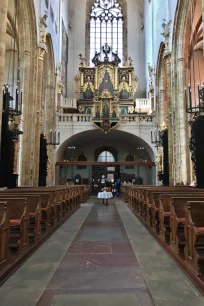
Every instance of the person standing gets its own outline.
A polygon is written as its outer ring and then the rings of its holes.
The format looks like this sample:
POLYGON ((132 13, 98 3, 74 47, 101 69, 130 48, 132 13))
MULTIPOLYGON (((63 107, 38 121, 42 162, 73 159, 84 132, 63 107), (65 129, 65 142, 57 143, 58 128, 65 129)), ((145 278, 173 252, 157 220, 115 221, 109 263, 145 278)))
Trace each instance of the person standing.
POLYGON ((120 179, 117 179, 116 184, 116 194, 119 198, 120 195, 120 191, 121 181, 120 179))

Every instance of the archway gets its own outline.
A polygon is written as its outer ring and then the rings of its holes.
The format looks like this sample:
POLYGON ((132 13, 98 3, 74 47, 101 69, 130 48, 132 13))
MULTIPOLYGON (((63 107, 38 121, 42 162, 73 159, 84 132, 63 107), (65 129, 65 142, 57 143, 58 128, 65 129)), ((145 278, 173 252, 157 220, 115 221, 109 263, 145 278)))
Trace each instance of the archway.
POLYGON ((82 179, 86 178, 91 186, 92 182, 93 167, 98 167, 94 172, 99 171, 93 180, 98 180, 100 176, 106 174, 107 172, 107 167, 115 167, 115 169, 108 169, 109 170, 115 173, 115 177, 120 176, 122 181, 131 181, 140 177, 143 179, 143 184, 151 184, 155 183, 155 169, 153 161, 155 160, 154 152, 145 141, 138 137, 126 132, 116 130, 112 130, 107 134, 103 133, 98 129, 96 130, 88 131, 77 134, 68 139, 58 148, 56 164, 57 169, 56 173, 58 173, 57 183, 59 182, 61 177, 70 180, 76 174, 80 174, 82 179), (78 162, 77 158, 82 150, 87 157, 87 169, 83 169, 80 173, 77 168, 78 162), (114 157, 114 161, 107 162, 98 162, 98 158, 102 152, 109 152, 114 157), (127 161, 125 157, 129 154, 134 157, 134 161, 127 161), (131 167, 127 168, 125 167, 130 163, 131 167), (100 146, 103 142, 104 146, 100 146))
POLYGON ((189 131, 188 118, 186 111, 184 88, 188 86, 192 67, 191 55, 192 49, 192 39, 198 39, 193 52, 198 52, 201 45, 200 42, 199 30, 202 11, 201 8, 201 0, 190 1, 186 0, 178 0, 173 33, 174 33, 172 50, 174 50, 172 57, 172 74, 174 89, 172 96, 172 103, 175 109, 179 109, 179 112, 175 112, 176 120, 176 124, 175 128, 176 138, 179 142, 176 147, 175 155, 176 169, 176 183, 186 182, 190 184, 193 179, 192 174, 192 164, 190 160, 189 141, 189 131), (191 10, 191 5, 193 5, 194 11, 191 10))

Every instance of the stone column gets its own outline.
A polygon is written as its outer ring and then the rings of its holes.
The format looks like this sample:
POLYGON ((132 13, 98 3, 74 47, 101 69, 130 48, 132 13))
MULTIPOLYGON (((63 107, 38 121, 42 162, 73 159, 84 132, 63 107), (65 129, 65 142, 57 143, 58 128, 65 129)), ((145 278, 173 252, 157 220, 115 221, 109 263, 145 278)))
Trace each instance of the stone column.
POLYGON ((173 185, 174 179, 174 169, 173 146, 173 135, 172 122, 173 118, 172 115, 173 108, 172 110, 171 91, 171 54, 170 52, 166 52, 164 55, 164 60, 166 68, 166 72, 167 86, 166 90, 167 104, 167 113, 168 121, 167 119, 168 137, 168 141, 169 161, 169 181, 170 185, 173 185))
POLYGON ((162 125, 165 120, 164 117, 164 90, 160 90, 159 93, 159 114, 158 121, 160 126, 162 125))
POLYGON ((190 171, 189 166, 190 168, 189 158, 190 154, 189 147, 189 141, 188 128, 187 116, 185 106, 184 83, 184 58, 179 58, 177 64, 177 90, 175 94, 177 101, 175 102, 180 104, 178 106, 179 110, 177 117, 176 135, 177 141, 177 154, 176 158, 178 162, 179 175, 178 176, 178 183, 185 182, 183 183, 188 182, 190 183, 190 171))
POLYGON ((54 151, 55 153, 54 146, 50 144, 47 147, 48 160, 47 173, 47 185, 50 186, 54 185, 55 184, 54 177, 55 179, 55 175, 54 171, 55 173, 54 162, 54 151))
POLYGON ((36 115, 35 134, 35 138, 34 157, 35 157, 34 172, 33 184, 34 186, 38 186, 39 172, 40 152, 40 135, 42 132, 42 104, 43 74, 43 62, 44 56, 46 52, 46 48, 43 48, 43 46, 40 46, 38 52, 39 50, 38 57, 37 79, 36 100, 36 115))
MULTIPOLYGON (((4 74, 5 60, 6 42, 6 37, 7 19, 8 1, 9 0, 0 0, 0 19, 1 23, 0 30, 0 89, 2 89, 4 84, 4 74)), ((1 135, 2 117, 2 103, 0 103, 0 147, 1 145, 1 135)), ((2 98, 2 90, 0 90, 1 100, 2 98)))
POLYGON ((24 62, 25 67, 22 67, 24 77, 23 84, 23 111, 22 122, 23 134, 20 138, 21 153, 20 160, 20 186, 33 186, 33 173, 34 157, 33 152, 34 146, 35 132, 34 134, 35 124, 34 117, 35 107, 34 100, 35 102, 36 78, 36 71, 33 65, 32 59, 30 51, 26 50, 23 54, 24 62), (31 74, 33 79, 32 88, 31 88, 30 84, 30 80, 31 74))

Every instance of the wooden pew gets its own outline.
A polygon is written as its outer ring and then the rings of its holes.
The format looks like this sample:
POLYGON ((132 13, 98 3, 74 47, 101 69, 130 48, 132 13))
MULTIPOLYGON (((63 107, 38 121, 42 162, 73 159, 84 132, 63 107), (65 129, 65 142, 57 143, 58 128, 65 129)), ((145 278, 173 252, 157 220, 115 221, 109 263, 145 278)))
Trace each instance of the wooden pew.
POLYGON ((9 249, 13 252, 17 252, 19 256, 20 255, 27 249, 29 243, 28 238, 28 215, 27 202, 25 198, 11 197, 13 198, 7 198, 7 204, 9 207, 9 216, 10 228, 9 245, 9 249))
POLYGON ((9 211, 8 205, 6 201, 0 201, 0 272, 8 265, 9 257, 9 249, 8 245, 10 232, 9 211))
POLYGON ((198 275, 204 275, 204 212, 204 201, 188 201, 188 207, 185 222, 185 235, 187 243, 184 250, 185 254, 185 262, 189 265, 190 269, 194 271, 198 275))
POLYGON ((0 200, 5 200, 8 198, 6 197, 13 198, 23 198, 26 200, 27 204, 28 216, 29 217, 28 234, 30 243, 36 242, 36 241, 40 239, 41 235, 41 197, 36 194, 30 193, 16 193, 18 194, 10 193, 8 189, 8 192, 4 193, 0 193, 0 200))
MULTIPOLYGON (((180 191, 176 193, 166 194, 161 194, 160 199, 160 211, 159 215, 160 219, 160 234, 162 238, 165 242, 169 243, 170 241, 171 226, 170 221, 173 209, 175 213, 172 217, 172 226, 175 220, 176 216, 176 212, 180 215, 178 216, 184 217, 184 215, 179 208, 181 208, 182 204, 182 202, 184 206, 186 201, 187 204, 188 199, 190 200, 194 200, 198 198, 202 199, 204 197, 204 193, 202 192, 190 192, 189 194, 188 190, 184 191, 184 192, 180 190, 180 191), (177 202, 176 203, 172 204, 172 200, 177 202), (175 212, 176 205, 178 205, 178 208, 175 212)), ((175 226, 173 226, 173 236, 175 236, 175 226)))
POLYGON ((56 216, 56 211, 55 207, 51 207, 54 205, 54 191, 50 192, 48 189, 42 188, 32 187, 30 188, 19 188, 2 191, 0 192, 0 196, 9 192, 9 194, 20 195, 26 196, 26 194, 31 194, 35 195, 40 196, 41 200, 41 231, 42 233, 49 232, 54 222, 53 221, 55 214, 56 216))
POLYGON ((186 195, 183 197, 176 197, 171 198, 170 209, 171 213, 170 218, 171 233, 170 234, 170 245, 173 250, 179 255, 184 256, 184 249, 186 242, 184 227, 187 213, 188 205, 188 201, 200 201, 204 200, 204 193, 202 197, 201 194, 200 194, 193 197, 186 197, 186 195))

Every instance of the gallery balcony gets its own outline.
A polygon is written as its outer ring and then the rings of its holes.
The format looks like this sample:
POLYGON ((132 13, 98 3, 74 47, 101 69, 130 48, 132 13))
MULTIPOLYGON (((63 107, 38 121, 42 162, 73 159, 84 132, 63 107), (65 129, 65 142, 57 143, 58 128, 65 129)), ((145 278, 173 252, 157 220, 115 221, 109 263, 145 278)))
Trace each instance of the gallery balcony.
MULTIPOLYGON (((57 116, 57 120, 59 127, 67 127, 75 125, 77 126, 81 125, 89 127, 94 125, 93 124, 92 115, 84 114, 59 114, 58 112, 57 116)), ((119 125, 124 125, 122 124, 128 125, 128 124, 132 126, 133 125, 137 126, 138 125, 146 125, 151 126, 154 122, 154 117, 153 115, 135 114, 129 114, 125 115, 120 115, 119 120, 119 125)))

